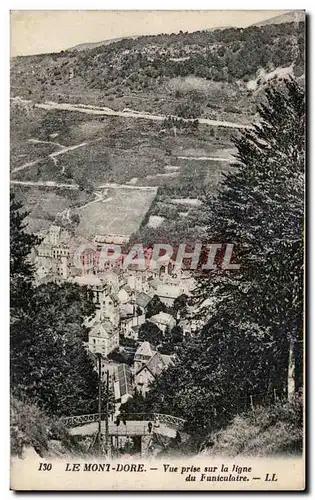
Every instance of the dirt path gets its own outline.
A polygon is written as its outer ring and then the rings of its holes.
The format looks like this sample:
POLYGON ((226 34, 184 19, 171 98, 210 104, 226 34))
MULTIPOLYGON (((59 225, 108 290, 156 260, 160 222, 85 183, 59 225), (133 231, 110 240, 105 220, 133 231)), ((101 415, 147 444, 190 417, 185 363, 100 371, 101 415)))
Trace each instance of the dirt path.
POLYGON ((29 139, 28 142, 38 144, 50 144, 58 146, 59 147, 64 148, 67 147, 59 143, 51 141, 47 141, 35 139, 29 139))
POLYGON ((48 156, 54 158, 65 153, 69 151, 72 151, 85 146, 89 144, 88 142, 84 142, 79 144, 67 147, 59 151, 53 152, 48 156))
POLYGON ((64 188, 68 189, 77 190, 79 189, 79 186, 75 184, 68 184, 58 183, 54 181, 41 181, 43 182, 21 181, 11 180, 10 183, 14 185, 31 186, 45 187, 64 188))
MULTIPOLYGON (((95 106, 91 105, 64 103, 58 103, 51 101, 43 103, 35 103, 34 106, 41 109, 51 110, 55 109, 60 110, 72 111, 84 113, 92 115, 100 115, 125 117, 151 120, 156 121, 162 121, 167 117, 164 115, 156 115, 145 112, 139 112, 132 110, 116 111, 108 107, 95 106)), ((208 119, 209 118, 197 118, 198 123, 212 126, 232 128, 240 129, 249 128, 249 126, 233 122, 208 119)), ((184 121, 192 121, 188 119, 184 119, 184 121)), ((29 100, 24 102, 30 102, 29 100)))
MULTIPOLYGON (((14 185, 48 187, 60 188, 64 188, 78 190, 79 186, 75 184, 58 183, 54 181, 40 181, 36 182, 30 181, 26 181, 10 180, 10 183, 14 185)), ((110 188, 115 189, 126 189, 148 191, 152 191, 157 192, 158 187, 154 186, 136 186, 132 185, 111 183, 108 183, 104 185, 98 186, 98 189, 106 189, 110 188)), ((106 202, 111 200, 111 198, 105 198, 106 194, 105 196, 98 192, 93 193, 97 196, 94 200, 79 208, 81 209, 88 205, 101 201, 106 202)))
POLYGON ((235 162, 236 160, 232 158, 228 158, 212 157, 203 156, 205 157, 184 156, 179 156, 176 158, 181 159, 189 160, 202 161, 208 161, 210 160, 222 162, 227 162, 232 163, 230 162, 235 162))
POLYGON ((56 157, 63 154, 67 153, 69 151, 75 150, 79 148, 83 147, 89 144, 89 142, 84 142, 79 144, 71 146, 65 147, 63 145, 63 149, 60 150, 52 153, 46 156, 24 164, 11 170, 11 174, 28 168, 37 164, 41 161, 45 159, 51 158, 54 162, 56 166, 57 164, 56 157))
POLYGON ((11 170, 11 173, 14 173, 25 169, 35 165, 39 163, 42 159, 43 158, 39 158, 33 161, 29 162, 28 162, 19 167, 17 167, 11 170))
POLYGON ((103 185, 98 186, 98 189, 114 188, 118 189, 117 188, 129 189, 136 190, 134 189, 145 191, 157 191, 158 187, 156 186, 142 186, 126 184, 108 183, 103 185))
POLYGON ((90 205, 101 201, 105 202, 111 200, 112 198, 105 199, 105 194, 103 195, 99 192, 94 192, 93 194, 95 195, 95 199, 81 206, 76 208, 76 210, 81 210, 84 208, 85 208, 90 205))

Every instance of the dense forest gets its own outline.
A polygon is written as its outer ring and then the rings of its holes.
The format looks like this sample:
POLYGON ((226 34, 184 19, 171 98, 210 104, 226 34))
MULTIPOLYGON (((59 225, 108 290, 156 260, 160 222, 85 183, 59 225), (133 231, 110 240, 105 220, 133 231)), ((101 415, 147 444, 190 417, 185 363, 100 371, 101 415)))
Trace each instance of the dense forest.
POLYGON ((199 31, 192 33, 164 34, 153 36, 143 36, 135 39, 127 38, 107 45, 81 51, 63 51, 59 53, 15 58, 12 62, 11 74, 13 87, 27 88, 30 95, 37 89, 44 92, 53 87, 77 83, 87 88, 94 88, 106 91, 113 89, 118 97, 128 91, 147 91, 174 77, 184 77, 190 75, 214 81, 231 82, 238 80, 246 81, 255 77, 258 70, 262 68, 269 72, 276 68, 293 65, 295 76, 304 74, 304 22, 259 26, 209 31, 199 31))
POLYGON ((35 286, 34 281, 34 269, 30 259, 31 250, 40 240, 25 231, 24 219, 27 214, 12 194, 10 206, 10 355, 11 421, 12 453, 21 454, 24 446, 34 446, 41 455, 47 447, 48 439, 59 439, 71 445, 71 438, 58 418, 74 413, 84 413, 93 412, 97 409, 98 381, 92 360, 86 351, 83 342, 87 340, 87 331, 82 324, 84 318, 94 313, 94 305, 88 291, 80 286, 68 283, 61 285, 51 283, 35 286))
POLYGON ((89 68, 89 75, 91 84, 102 85, 101 78, 109 79, 124 78, 128 77, 142 87, 148 86, 150 79, 191 75, 219 81, 230 81, 234 79, 247 79, 254 76, 258 68, 272 68, 295 64, 297 74, 303 73, 304 55, 304 23, 287 23, 279 25, 272 25, 239 29, 234 28, 223 30, 198 32, 194 33, 180 33, 176 35, 159 35, 155 37, 141 37, 136 40, 127 39, 113 44, 105 48, 101 47, 79 54, 78 59, 79 74, 84 75, 84 68, 89 68), (109 58, 114 60, 119 52, 123 52, 118 66, 112 68, 102 67, 102 62, 107 63, 109 58), (91 65, 93 69, 91 76, 90 71, 91 65))
POLYGON ((291 79, 280 88, 270 87, 267 93, 267 104, 259 106, 260 122, 251 130, 244 131, 235 141, 239 162, 221 185, 218 195, 207 200, 209 241, 229 242, 235 244, 237 260, 242 265, 239 271, 215 271, 200 275, 198 291, 193 300, 201 301, 195 317, 203 318, 204 326, 196 337, 179 347, 176 364, 155 380, 147 397, 137 394, 122 407, 125 412, 139 411, 139 403, 147 410, 176 415, 186 419, 186 429, 199 443, 210 434, 236 424, 234 420, 240 414, 250 422, 255 407, 268 408, 259 418, 270 424, 270 415, 282 415, 289 422, 286 435, 294 432, 300 437, 291 446, 302 448, 302 426, 303 350, 303 285, 304 273, 303 240, 305 143, 305 114, 304 91, 291 79))

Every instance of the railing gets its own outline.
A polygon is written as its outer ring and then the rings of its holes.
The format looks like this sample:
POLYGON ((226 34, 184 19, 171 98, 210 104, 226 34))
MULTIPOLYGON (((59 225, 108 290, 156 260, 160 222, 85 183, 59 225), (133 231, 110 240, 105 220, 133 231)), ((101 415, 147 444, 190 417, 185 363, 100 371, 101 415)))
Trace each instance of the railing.
MULTIPOLYGON (((154 413, 131 413, 119 417, 121 421, 151 421, 155 425, 158 423, 167 425, 178 430, 182 429, 185 423, 185 420, 174 416, 162 414, 154 413)), ((75 416, 65 417, 62 418, 63 423, 68 427, 73 427, 95 422, 97 422, 99 417, 98 413, 94 414, 91 414, 75 416)), ((102 413, 102 420, 105 420, 105 413, 102 413)))
MULTIPOLYGON (((78 426, 84 424, 96 422, 98 421, 99 415, 98 413, 94 414, 91 414, 75 416, 65 417, 62 418, 62 422, 68 427, 73 427, 78 426)), ((105 419, 105 414, 102 414, 102 420, 105 419)))
POLYGON ((153 413, 131 413, 129 414, 124 414, 121 418, 126 420, 143 420, 150 421, 153 423, 158 421, 160 423, 165 424, 178 429, 182 429, 185 423, 185 420, 175 416, 163 414, 153 413))

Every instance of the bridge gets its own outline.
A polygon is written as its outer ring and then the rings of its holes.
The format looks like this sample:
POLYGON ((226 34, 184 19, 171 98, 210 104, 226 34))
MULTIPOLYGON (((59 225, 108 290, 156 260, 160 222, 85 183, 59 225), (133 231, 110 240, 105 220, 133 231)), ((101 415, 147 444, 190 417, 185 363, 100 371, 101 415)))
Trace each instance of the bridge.
MULTIPOLYGON (((170 415, 154 413, 133 413, 120 417, 119 425, 110 417, 108 421, 108 436, 148 436, 155 433, 172 438, 176 436, 177 431, 182 430, 185 424, 185 420, 170 415), (150 433, 149 423, 153 424, 150 433)), ((71 435, 84 436, 94 435, 98 430, 98 424, 99 414, 89 414, 83 415, 67 417, 63 418, 63 421, 68 428, 71 435)), ((105 414, 102 412, 101 432, 105 434, 105 414)))
POLYGON ((69 432, 72 436, 76 436, 80 439, 92 438, 89 448, 89 452, 96 447, 99 452, 105 437, 105 443, 104 453, 112 456, 119 453, 120 447, 129 446, 131 442, 132 449, 140 453, 140 456, 145 456, 152 453, 154 442, 164 447, 166 442, 170 439, 177 439, 179 436, 178 431, 184 427, 185 420, 170 415, 154 413, 132 413, 119 416, 119 422, 112 417, 108 418, 108 427, 106 430, 106 413, 101 413, 101 429, 99 435, 99 413, 67 417, 63 418, 63 422, 69 428, 69 432))

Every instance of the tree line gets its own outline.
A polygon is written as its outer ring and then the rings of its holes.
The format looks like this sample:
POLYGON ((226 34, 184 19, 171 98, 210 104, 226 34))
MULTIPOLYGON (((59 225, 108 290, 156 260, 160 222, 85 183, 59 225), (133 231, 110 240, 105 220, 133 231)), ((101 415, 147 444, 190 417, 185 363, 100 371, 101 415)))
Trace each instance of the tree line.
POLYGON ((238 153, 233 170, 226 175, 218 194, 207 199, 209 241, 235 244, 237 262, 242 263, 239 271, 217 271, 198 277, 199 283, 196 299, 200 305, 196 316, 204 320, 204 327, 192 341, 182 344, 178 350, 176 363, 155 380, 146 398, 137 395, 123 406, 122 411, 132 412, 138 405, 140 397, 143 410, 171 414, 186 419, 186 430, 200 439, 210 432, 228 425, 235 416, 256 404, 264 405, 299 394, 303 388, 303 359, 304 209, 305 119, 305 91, 291 78, 280 87, 270 86, 266 91, 266 101, 258 107, 259 121, 234 140, 238 153))
POLYGON ((87 82, 89 87, 105 90, 112 89, 122 95, 127 86, 133 91, 147 90, 161 85, 166 79, 191 75, 211 80, 229 82, 241 79, 245 81, 256 77, 256 71, 262 68, 268 71, 293 64, 295 75, 300 76, 304 71, 304 52, 305 26, 304 22, 273 24, 262 26, 252 26, 245 28, 229 28, 221 30, 198 31, 193 33, 164 34, 153 36, 144 36, 133 39, 126 39, 107 45, 81 51, 64 51, 54 54, 47 54, 15 59, 12 66, 12 81, 22 87, 27 86, 27 78, 23 65, 31 65, 34 73, 30 92, 34 93, 34 82, 44 91, 47 85, 57 86, 69 83, 69 67, 74 71, 74 80, 78 79, 80 84, 82 78, 87 82))
POLYGON ((28 233, 24 221, 27 214, 23 209, 21 203, 11 193, 10 208, 10 377, 12 395, 19 400, 36 405, 48 415, 57 417, 76 414, 90 413, 97 410, 98 381, 93 362, 83 344, 88 340, 87 331, 83 325, 84 318, 94 313, 94 305, 90 293, 83 287, 68 283, 61 284, 49 283, 36 286, 34 280, 34 267, 30 258, 31 251, 40 241, 38 237, 28 233))

